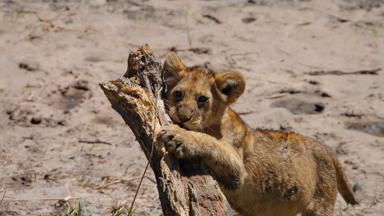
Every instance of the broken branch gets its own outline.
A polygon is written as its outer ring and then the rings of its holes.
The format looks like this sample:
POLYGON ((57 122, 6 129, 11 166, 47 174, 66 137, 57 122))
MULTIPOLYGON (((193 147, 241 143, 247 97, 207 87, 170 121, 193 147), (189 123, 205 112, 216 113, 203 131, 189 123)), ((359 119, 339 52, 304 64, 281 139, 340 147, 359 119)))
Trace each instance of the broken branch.
POLYGON ((119 79, 100 84, 100 86, 115 110, 121 115, 125 122, 131 129, 150 163, 152 169, 155 175, 160 199, 164 215, 226 215, 227 205, 224 197, 221 193, 217 184, 206 169, 200 163, 187 163, 184 161, 176 159, 168 155, 164 155, 161 146, 156 146, 156 138, 158 133, 163 125, 169 124, 169 119, 164 109, 164 105, 161 99, 161 94, 163 83, 161 76, 161 66, 160 62, 153 54, 148 45, 146 45, 129 54, 127 71, 123 77, 119 79))

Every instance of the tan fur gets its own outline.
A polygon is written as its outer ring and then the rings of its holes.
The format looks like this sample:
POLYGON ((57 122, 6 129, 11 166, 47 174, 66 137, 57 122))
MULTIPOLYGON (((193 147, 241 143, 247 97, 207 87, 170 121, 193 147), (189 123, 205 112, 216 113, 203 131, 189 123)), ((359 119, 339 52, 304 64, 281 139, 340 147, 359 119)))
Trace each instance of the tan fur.
POLYGON ((293 133, 280 131, 260 130, 251 130, 229 106, 244 92, 245 82, 241 74, 234 72, 209 73, 198 67, 187 68, 173 52, 167 56, 163 71, 167 86, 166 105, 171 119, 180 126, 166 126, 159 135, 159 139, 168 151, 177 157, 187 159, 199 158, 212 170, 223 192, 234 209, 243 215, 282 216, 293 216, 300 213, 304 216, 317 215, 333 215, 333 210, 338 190, 349 204, 358 204, 344 173, 334 154, 326 147, 309 138, 293 133))

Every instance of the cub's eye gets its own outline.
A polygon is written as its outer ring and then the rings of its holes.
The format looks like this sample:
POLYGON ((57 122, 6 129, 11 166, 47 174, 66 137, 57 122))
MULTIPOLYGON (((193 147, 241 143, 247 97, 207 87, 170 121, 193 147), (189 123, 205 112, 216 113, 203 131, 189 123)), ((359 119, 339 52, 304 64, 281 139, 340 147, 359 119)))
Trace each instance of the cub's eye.
POLYGON ((177 90, 173 92, 173 95, 176 101, 181 101, 183 97, 183 93, 180 91, 177 90))
POLYGON ((208 100, 208 97, 204 96, 199 96, 197 100, 197 104, 199 108, 200 108, 205 105, 205 104, 208 100))

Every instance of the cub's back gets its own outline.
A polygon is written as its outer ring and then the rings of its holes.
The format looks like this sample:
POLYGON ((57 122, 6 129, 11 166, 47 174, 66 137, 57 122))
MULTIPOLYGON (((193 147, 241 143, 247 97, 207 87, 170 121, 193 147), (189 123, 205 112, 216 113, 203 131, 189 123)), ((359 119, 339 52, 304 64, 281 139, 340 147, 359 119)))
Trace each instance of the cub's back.
POLYGON ((284 209, 290 206, 295 206, 299 209, 304 208, 303 203, 308 203, 313 196, 316 188, 316 181, 317 177, 316 168, 316 164, 313 149, 316 144, 306 137, 296 133, 280 131, 266 130, 258 129, 254 131, 254 146, 248 151, 244 151, 244 165, 250 178, 246 185, 250 188, 244 191, 249 191, 248 197, 254 196, 252 202, 255 203, 265 200, 274 200, 273 203, 263 203, 268 206, 270 204, 271 209, 278 202, 280 206, 284 209), (260 197, 254 195, 259 193, 260 197), (251 149, 258 149, 253 151, 251 149))

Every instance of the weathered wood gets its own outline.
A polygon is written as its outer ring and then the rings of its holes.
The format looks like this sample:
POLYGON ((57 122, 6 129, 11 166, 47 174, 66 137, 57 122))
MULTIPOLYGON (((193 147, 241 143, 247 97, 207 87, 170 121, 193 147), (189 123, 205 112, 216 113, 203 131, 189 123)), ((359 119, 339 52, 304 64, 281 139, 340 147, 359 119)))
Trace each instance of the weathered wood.
POLYGON ((164 215, 172 216, 177 215, 226 215, 227 209, 227 205, 224 197, 220 191, 218 186, 209 173, 201 164, 178 160, 170 155, 164 153, 162 146, 156 146, 156 137, 162 126, 170 123, 169 119, 165 112, 161 94, 163 83, 161 77, 161 63, 154 55, 148 46, 146 45, 129 54, 127 71, 122 78, 104 83, 100 84, 102 89, 115 110, 121 115, 125 122, 131 129, 136 137, 150 163, 156 178, 159 195, 164 215))

